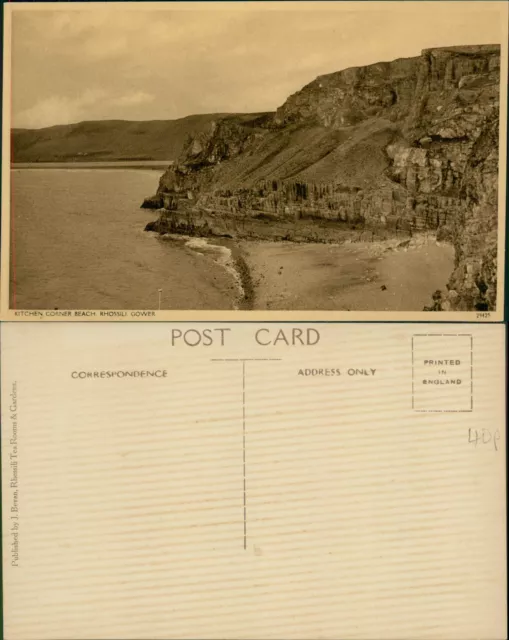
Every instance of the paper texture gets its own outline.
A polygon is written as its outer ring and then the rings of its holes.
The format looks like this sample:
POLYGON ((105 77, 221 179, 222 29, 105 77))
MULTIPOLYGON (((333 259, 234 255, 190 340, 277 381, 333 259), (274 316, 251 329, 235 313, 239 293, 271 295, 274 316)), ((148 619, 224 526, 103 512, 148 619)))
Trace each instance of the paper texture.
POLYGON ((3 556, 5 640, 294 639, 503 639, 506 631, 504 327, 495 325, 204 324, 55 324, 3 323, 1 337, 2 356, 3 556))
POLYGON ((427 2, 419 0, 371 2, 338 0, 333 2, 17 2, 4 4, 2 188, 2 284, 0 318, 10 321, 431 321, 463 322, 504 320, 508 41, 508 3, 496 1, 427 2))

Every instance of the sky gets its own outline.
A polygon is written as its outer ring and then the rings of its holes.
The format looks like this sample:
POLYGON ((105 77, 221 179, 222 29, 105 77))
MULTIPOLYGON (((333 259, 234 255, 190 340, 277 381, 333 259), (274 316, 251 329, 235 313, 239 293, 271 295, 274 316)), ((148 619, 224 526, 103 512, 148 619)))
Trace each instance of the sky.
POLYGON ((347 2, 309 3, 249 2, 167 3, 148 6, 144 3, 82 5, 78 3, 54 5, 25 4, 23 8, 12 3, 11 59, 12 79, 12 126, 36 128, 85 120, 123 119, 128 120, 173 119, 199 113, 249 112, 274 111, 289 96, 320 75, 350 67, 418 55, 422 49, 439 46, 498 43, 502 42, 500 2, 408 2, 347 2))

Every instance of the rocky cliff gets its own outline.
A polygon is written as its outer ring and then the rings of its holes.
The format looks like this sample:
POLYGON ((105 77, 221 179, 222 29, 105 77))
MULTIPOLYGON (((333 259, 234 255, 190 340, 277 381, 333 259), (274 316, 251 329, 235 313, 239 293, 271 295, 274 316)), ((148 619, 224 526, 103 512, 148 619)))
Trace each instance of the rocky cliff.
POLYGON ((145 201, 144 206, 164 209, 160 217, 150 228, 165 231, 169 220, 199 213, 210 231, 216 220, 237 220, 246 234, 252 233, 251 219, 286 221, 289 226, 303 220, 315 220, 319 229, 323 224, 363 228, 408 234, 428 230, 455 244, 456 264, 445 308, 493 309, 496 302, 496 251, 500 48, 496 44, 426 49, 420 56, 345 70, 321 76, 287 99, 274 115, 219 118, 211 124, 209 130, 189 139, 178 161, 162 176, 157 194, 145 201))

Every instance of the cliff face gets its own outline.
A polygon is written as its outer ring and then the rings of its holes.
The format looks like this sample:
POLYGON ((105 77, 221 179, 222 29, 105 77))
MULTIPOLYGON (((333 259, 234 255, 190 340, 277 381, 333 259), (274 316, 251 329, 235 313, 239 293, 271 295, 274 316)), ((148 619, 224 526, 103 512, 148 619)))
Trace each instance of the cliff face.
POLYGON ((156 196, 146 201, 146 206, 184 212, 199 211, 208 215, 242 219, 264 216, 289 222, 305 218, 407 232, 430 230, 455 244, 457 265, 451 281, 450 308, 494 308, 496 295, 496 250, 500 47, 484 45, 424 50, 421 56, 346 70, 319 77, 291 97, 272 115, 222 118, 212 124, 209 131, 190 139, 177 163, 162 176, 156 196))
POLYGON ((289 97, 283 106, 278 109, 275 118, 278 125, 312 120, 326 127, 338 128, 354 125, 371 117, 378 116, 389 117, 395 120, 405 115, 409 112, 417 81, 419 66, 419 58, 409 58, 349 69, 319 77, 298 92, 289 97))
POLYGON ((473 310, 486 311, 495 309, 496 303, 497 274, 498 214, 498 159, 499 123, 497 119, 487 125, 478 138, 473 148, 464 171, 461 194, 463 205, 455 218, 452 235, 456 254, 456 267, 450 281, 451 291, 458 294, 451 296, 452 308, 463 310, 473 310))

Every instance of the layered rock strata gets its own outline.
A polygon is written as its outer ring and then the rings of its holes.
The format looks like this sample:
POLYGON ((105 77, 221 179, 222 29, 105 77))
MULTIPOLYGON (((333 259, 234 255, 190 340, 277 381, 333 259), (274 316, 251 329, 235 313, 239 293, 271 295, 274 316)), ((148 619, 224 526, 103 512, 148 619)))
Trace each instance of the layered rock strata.
POLYGON ((420 56, 345 70, 318 78, 293 95, 273 115, 224 117, 214 122, 209 131, 189 139, 179 160, 162 175, 157 193, 142 205, 163 210, 150 228, 161 231, 186 225, 196 232, 258 237, 256 220, 289 228, 288 239, 298 238, 305 221, 314 222, 317 240, 337 238, 332 229, 361 228, 371 231, 411 235, 417 232, 435 232, 439 238, 453 242, 456 250, 456 267, 450 282, 449 307, 457 309, 495 309, 496 299, 498 144, 500 48, 494 44, 424 50, 420 56))

